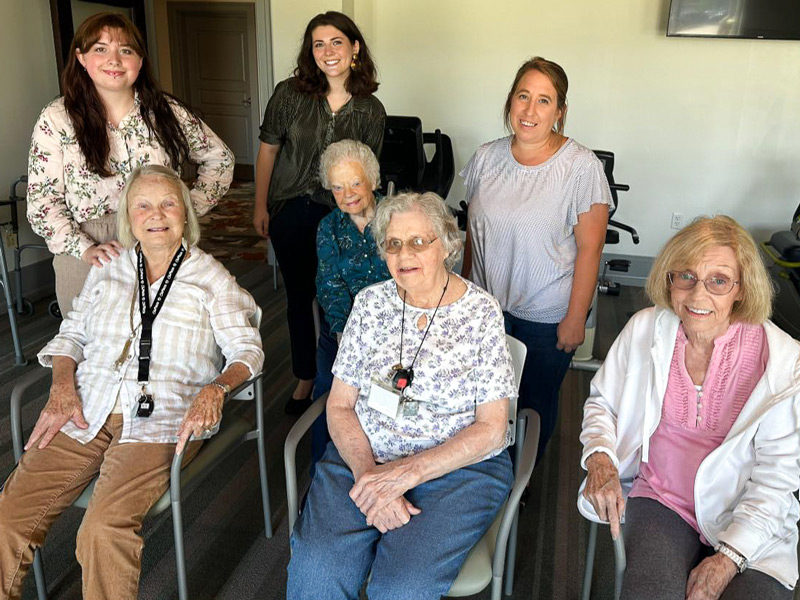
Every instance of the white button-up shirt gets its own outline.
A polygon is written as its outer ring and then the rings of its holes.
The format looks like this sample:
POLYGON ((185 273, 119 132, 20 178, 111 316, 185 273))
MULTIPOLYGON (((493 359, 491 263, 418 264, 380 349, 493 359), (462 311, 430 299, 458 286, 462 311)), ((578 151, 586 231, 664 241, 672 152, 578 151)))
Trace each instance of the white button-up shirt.
MULTIPOLYGON (((83 443, 93 440, 120 398, 124 423, 121 442, 171 443, 177 441, 177 432, 187 410, 200 389, 219 375, 223 366, 238 362, 247 366, 252 376, 261 371, 264 358, 258 324, 261 312, 252 297, 219 262, 195 246, 183 262, 153 326, 148 392, 153 396, 155 407, 150 417, 136 417, 140 387, 137 382, 141 319, 137 300, 133 304, 133 325, 136 336, 125 356, 120 355, 131 334, 130 319, 132 299, 137 292, 137 255, 133 249, 122 252, 120 256, 101 268, 93 267, 81 293, 66 316, 56 337, 43 348, 38 357, 42 366, 51 366, 53 356, 70 356, 78 365, 76 376, 77 387, 88 429, 79 429, 70 421, 60 431, 83 443)), ((161 285, 163 278, 150 285, 151 300, 161 285)))

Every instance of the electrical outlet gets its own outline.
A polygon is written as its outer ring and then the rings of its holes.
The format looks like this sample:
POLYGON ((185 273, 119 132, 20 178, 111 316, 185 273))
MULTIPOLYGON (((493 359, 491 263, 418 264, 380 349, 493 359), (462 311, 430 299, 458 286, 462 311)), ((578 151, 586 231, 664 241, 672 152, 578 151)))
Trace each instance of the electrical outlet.
POLYGON ((683 213, 673 212, 671 219, 671 228, 677 230, 681 229, 683 226, 683 213))

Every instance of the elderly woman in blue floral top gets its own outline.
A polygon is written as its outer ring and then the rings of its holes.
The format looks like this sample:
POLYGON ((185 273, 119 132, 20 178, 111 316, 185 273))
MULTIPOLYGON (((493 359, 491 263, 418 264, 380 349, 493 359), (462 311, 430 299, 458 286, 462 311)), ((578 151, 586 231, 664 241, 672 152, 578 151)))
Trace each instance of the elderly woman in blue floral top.
MULTIPOLYGON (((338 207, 320 222, 317 237, 318 269, 316 280, 318 302, 323 312, 317 350, 317 373, 314 383, 313 400, 330 391, 333 377, 331 369, 338 350, 338 344, 357 293, 368 285, 389 279, 390 275, 384 259, 379 255, 375 240, 368 226, 374 217, 376 208, 376 189, 380 180, 378 160, 366 144, 352 140, 344 140, 330 145, 320 157, 320 179, 324 187, 331 190, 338 207)), ((322 455, 329 439, 324 415, 314 425, 312 446, 312 462, 316 462, 322 455)))
POLYGON ((334 379, 326 408, 332 441, 317 466, 304 510, 293 532, 287 598, 355 598, 371 570, 367 593, 371 600, 406 598, 438 598, 447 592, 470 549, 487 530, 511 488, 512 472, 507 446, 508 398, 516 396, 511 359, 505 339, 502 311, 497 301, 483 290, 449 271, 462 250, 456 224, 443 200, 431 193, 388 197, 378 205, 372 228, 381 255, 386 259, 392 279, 365 288, 356 296, 333 369, 334 379))

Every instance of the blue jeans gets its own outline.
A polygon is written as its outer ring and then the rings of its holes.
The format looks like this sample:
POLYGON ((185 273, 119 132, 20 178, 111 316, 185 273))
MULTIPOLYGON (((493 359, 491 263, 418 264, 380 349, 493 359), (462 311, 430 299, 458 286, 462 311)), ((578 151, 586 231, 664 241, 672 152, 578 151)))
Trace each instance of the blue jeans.
POLYGON ((558 415, 558 404, 559 390, 570 364, 573 354, 556 349, 558 324, 541 323, 524 320, 504 311, 505 327, 506 333, 523 342, 527 350, 519 392, 518 409, 533 408, 541 417, 541 430, 537 455, 537 462, 541 460, 548 443, 554 432, 558 415))
POLYGON ((287 600, 324 600, 357 599, 360 590, 371 570, 372 576, 367 588, 369 600, 437 600, 448 591, 469 551, 486 532, 506 498, 513 482, 511 463, 507 452, 424 483, 408 491, 404 497, 422 511, 401 528, 383 534, 367 524, 364 516, 348 495, 354 483, 353 475, 340 456, 334 444, 330 443, 313 479, 304 510, 297 523, 291 538, 292 557, 288 569, 287 600))
MULTIPOLYGON (((330 332, 329 327, 322 314, 320 320, 320 334, 318 338, 316 360, 317 373, 315 378, 312 399, 316 400, 331 390, 333 378, 332 369, 338 350, 336 335, 330 332)), ((311 458, 310 472, 313 478, 316 463, 321 459, 331 438, 327 428, 326 413, 324 412, 317 418, 312 427, 311 458)))

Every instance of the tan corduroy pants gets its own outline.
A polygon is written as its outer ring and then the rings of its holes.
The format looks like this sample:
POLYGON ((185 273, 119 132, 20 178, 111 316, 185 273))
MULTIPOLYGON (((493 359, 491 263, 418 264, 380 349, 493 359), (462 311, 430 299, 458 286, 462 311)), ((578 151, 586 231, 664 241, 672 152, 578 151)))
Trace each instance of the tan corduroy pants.
MULTIPOLYGON (((0 599, 20 598, 23 580, 33 560, 34 549, 42 545, 49 529, 64 510, 69 507, 95 475, 100 474, 77 536, 77 558, 82 568, 83 596, 84 600, 137 599, 143 541, 139 534, 144 516, 168 487, 170 467, 175 448, 175 444, 119 443, 122 431, 122 414, 112 414, 94 439, 85 445, 59 432, 47 447, 41 450, 32 448, 24 454, 18 466, 9 477, 0 495, 0 599)), ((203 442, 191 442, 184 453, 184 465, 195 456, 203 442)))
MULTIPOLYGON (((57 299, 62 315, 66 316, 72 308, 72 300, 80 294, 86 279, 92 266, 78 258, 66 254, 54 255, 53 262, 53 267, 55 274, 56 293, 57 299)), ((116 212, 99 218, 87 221, 79 225, 81 231, 99 243, 105 243, 117 239, 116 224, 116 212)))

